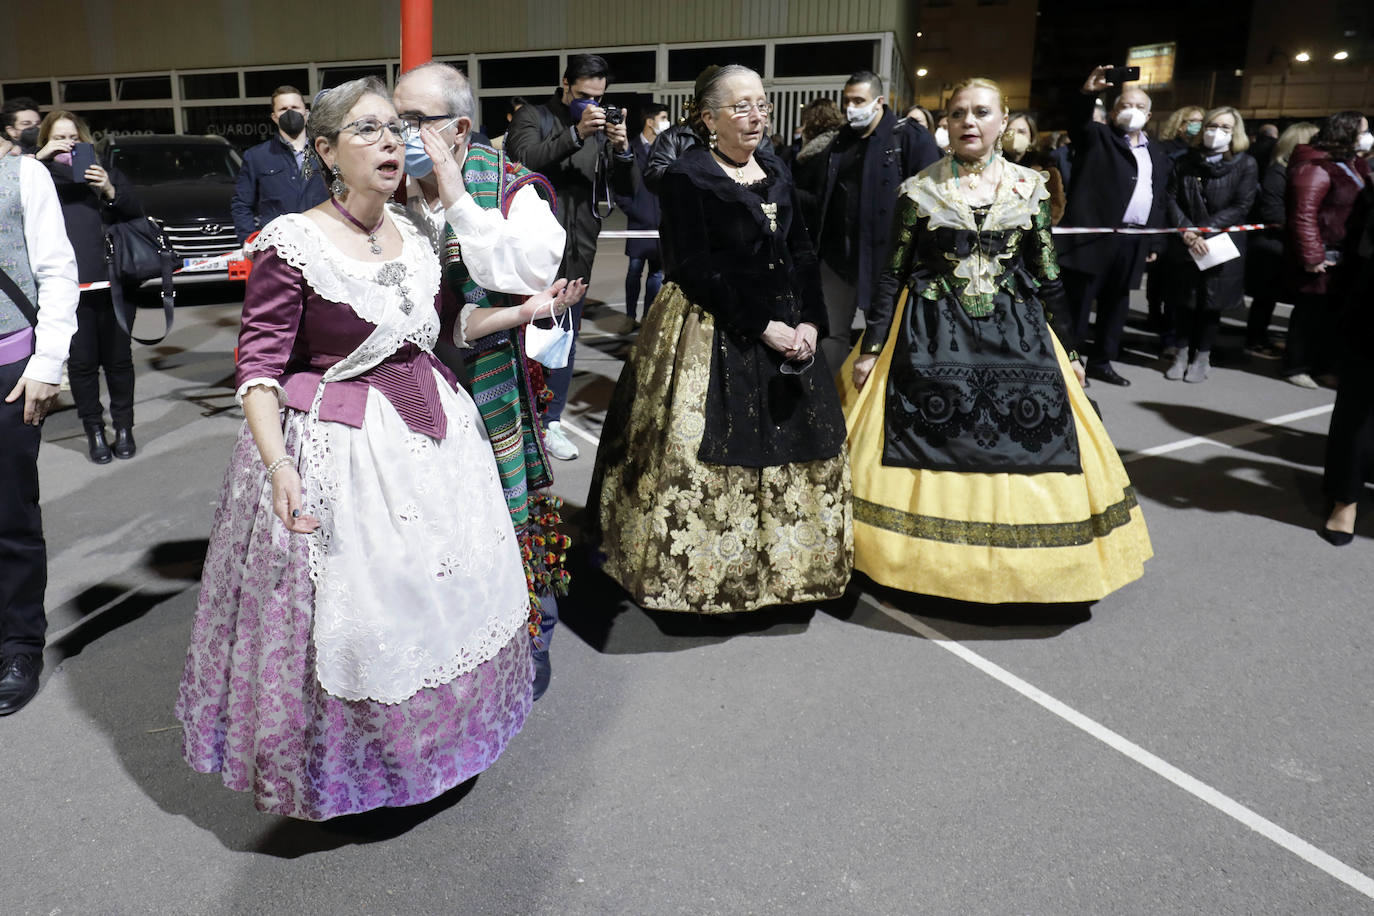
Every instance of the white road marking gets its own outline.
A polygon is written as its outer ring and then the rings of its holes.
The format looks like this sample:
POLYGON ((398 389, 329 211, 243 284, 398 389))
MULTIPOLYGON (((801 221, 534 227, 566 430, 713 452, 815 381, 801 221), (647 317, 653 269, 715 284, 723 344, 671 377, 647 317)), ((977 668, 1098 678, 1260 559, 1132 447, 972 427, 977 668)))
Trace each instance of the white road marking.
POLYGON ((1053 697, 921 621, 874 601, 875 605, 882 613, 1041 706, 1050 712, 1160 776, 1369 898, 1374 899, 1374 879, 1344 863, 1206 784, 1053 697))
POLYGON ((574 434, 595 445, 599 446, 600 442, 599 438, 591 433, 583 430, 569 423, 565 420, 561 420, 560 424, 563 429, 574 434))
POLYGON ((1334 404, 1327 404, 1265 420, 1255 421, 1215 433, 1210 436, 1197 436, 1121 455, 1122 461, 1127 463, 1144 458, 1162 455, 1204 444, 1230 448, 1248 444, 1265 438, 1268 434, 1266 428, 1284 425, 1332 412, 1334 404))

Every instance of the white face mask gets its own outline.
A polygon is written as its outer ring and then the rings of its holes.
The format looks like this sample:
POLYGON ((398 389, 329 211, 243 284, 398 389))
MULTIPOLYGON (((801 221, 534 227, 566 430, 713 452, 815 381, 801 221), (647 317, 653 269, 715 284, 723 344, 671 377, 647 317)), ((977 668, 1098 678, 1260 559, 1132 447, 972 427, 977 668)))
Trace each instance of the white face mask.
POLYGON ((526 355, 550 369, 558 369, 566 367, 574 339, 570 314, 566 312, 562 315, 568 319, 565 326, 558 316, 554 318, 554 325, 550 328, 542 328, 532 323, 525 326, 525 349, 526 355))
POLYGON ((934 133, 934 139, 938 148, 943 150, 949 147, 949 135, 946 127, 937 127, 934 133))
POLYGON ((1358 136, 1356 142, 1356 149, 1360 152, 1368 152, 1374 149, 1374 133, 1366 131, 1358 136))
POLYGON ((846 107, 846 117, 850 126, 857 129, 862 129, 871 124, 878 112, 879 99, 875 99, 866 106, 856 106, 850 105, 846 107))
POLYGON ((669 123, 667 119, 659 119, 654 122, 652 128, 656 135, 661 133, 669 127, 669 123))
POLYGON ((1143 128, 1148 119, 1148 114, 1144 111, 1137 108, 1125 108, 1116 115, 1116 124, 1127 132, 1137 132, 1143 128))
POLYGON ((1224 128, 1206 128, 1203 132, 1203 144, 1210 150, 1214 152, 1223 152, 1230 148, 1232 136, 1232 130, 1224 128))

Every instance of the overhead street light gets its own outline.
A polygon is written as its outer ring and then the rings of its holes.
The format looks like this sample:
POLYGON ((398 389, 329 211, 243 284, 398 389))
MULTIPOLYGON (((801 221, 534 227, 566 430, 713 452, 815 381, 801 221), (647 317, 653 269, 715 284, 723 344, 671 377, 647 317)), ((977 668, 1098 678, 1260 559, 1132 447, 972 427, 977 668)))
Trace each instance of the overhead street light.
POLYGON ((915 75, 919 78, 924 77, 928 74, 928 68, 918 68, 915 75))
POLYGON ((1338 61, 1342 61, 1346 60, 1349 56, 1348 52, 1344 50, 1339 50, 1334 54, 1332 59, 1338 61))
POLYGON ((1295 55, 1295 61, 1303 63, 1309 62, 1311 58, 1310 54, 1306 51, 1301 51, 1295 55))

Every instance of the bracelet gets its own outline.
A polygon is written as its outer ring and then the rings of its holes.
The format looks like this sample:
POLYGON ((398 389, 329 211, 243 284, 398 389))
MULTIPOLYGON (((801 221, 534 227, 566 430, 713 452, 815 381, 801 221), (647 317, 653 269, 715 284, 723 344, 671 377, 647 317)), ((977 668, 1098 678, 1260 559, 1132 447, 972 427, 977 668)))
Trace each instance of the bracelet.
POLYGON ((267 476, 270 482, 272 480, 276 471, 281 467, 291 462, 290 455, 283 455, 267 466, 267 476))

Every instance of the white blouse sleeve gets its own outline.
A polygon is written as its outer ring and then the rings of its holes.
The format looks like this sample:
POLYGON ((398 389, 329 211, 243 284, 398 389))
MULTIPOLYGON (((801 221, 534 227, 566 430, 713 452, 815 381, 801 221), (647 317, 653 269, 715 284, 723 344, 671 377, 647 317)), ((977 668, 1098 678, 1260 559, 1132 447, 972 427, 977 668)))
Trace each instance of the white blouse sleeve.
POLYGON ((35 350, 24 371, 25 377, 54 385, 60 382, 76 325, 76 308, 79 295, 77 267, 54 184, 46 169, 35 159, 24 157, 20 160, 19 186, 25 237, 30 266, 38 291, 39 320, 35 332, 35 350))
POLYGON ((483 209, 467 193, 446 210, 447 221, 453 228, 461 246, 463 261, 475 282, 487 290, 524 295, 531 295, 547 289, 557 277, 565 245, 566 233, 547 204, 534 187, 527 186, 518 190, 511 202, 508 217, 503 217, 499 209, 483 209))

